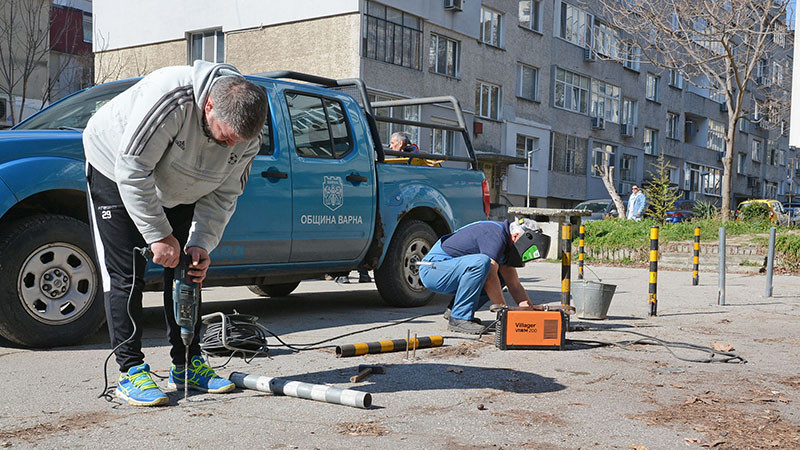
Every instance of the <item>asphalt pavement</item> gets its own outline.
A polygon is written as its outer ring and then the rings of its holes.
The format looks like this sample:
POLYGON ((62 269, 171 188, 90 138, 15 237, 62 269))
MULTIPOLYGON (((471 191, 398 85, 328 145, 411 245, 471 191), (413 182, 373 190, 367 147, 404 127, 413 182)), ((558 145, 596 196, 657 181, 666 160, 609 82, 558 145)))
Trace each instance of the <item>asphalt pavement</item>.
MULTIPOLYGON (((372 283, 358 284, 355 271, 348 286, 322 280, 305 282, 289 297, 274 299, 258 298, 246 288, 211 288, 204 291, 204 313, 219 311, 257 315, 260 323, 289 344, 308 344, 381 325, 391 325, 338 339, 326 344, 347 344, 418 336, 445 335, 443 347, 417 350, 415 360, 405 360, 405 351, 338 359, 332 348, 295 352, 270 339, 270 355, 247 362, 236 357, 218 371, 223 377, 235 371, 370 392, 374 405, 362 409, 242 389, 226 395, 192 394, 186 402, 181 392, 169 392, 169 406, 143 409, 97 398, 103 387, 103 362, 110 350, 105 328, 80 345, 46 350, 31 350, 0 342, 0 448, 129 448, 147 446, 162 448, 441 448, 450 449, 505 448, 562 449, 591 448, 800 448, 800 322, 800 277, 775 275, 773 296, 765 299, 765 276, 749 274, 727 274, 726 306, 718 305, 717 275, 701 272, 699 286, 691 286, 691 271, 660 271, 658 279, 658 317, 648 317, 648 270, 592 266, 586 278, 618 285, 606 321, 572 319, 572 325, 587 330, 567 332, 567 338, 616 342, 640 339, 639 333, 677 344, 670 349, 657 344, 616 346, 570 345, 564 350, 498 350, 491 336, 479 342, 448 331, 441 315, 449 299, 440 295, 426 307, 407 309, 385 306, 372 283), (710 357, 708 353, 678 347, 683 343, 734 351, 748 363, 686 362, 710 357), (386 372, 352 385, 349 380, 360 364, 382 364, 386 372)), ((145 294, 144 346, 148 362, 159 376, 168 375, 169 354, 159 293, 145 294)), ((560 265, 538 261, 519 271, 521 279, 534 302, 558 304, 560 297, 560 265)), ((490 322, 496 315, 483 309, 477 316, 490 322)), ((112 383, 118 374, 112 359, 108 366, 112 383)), ((212 358, 213 365, 223 364, 226 358, 212 358)), ((166 391, 166 380, 156 381, 166 391)))

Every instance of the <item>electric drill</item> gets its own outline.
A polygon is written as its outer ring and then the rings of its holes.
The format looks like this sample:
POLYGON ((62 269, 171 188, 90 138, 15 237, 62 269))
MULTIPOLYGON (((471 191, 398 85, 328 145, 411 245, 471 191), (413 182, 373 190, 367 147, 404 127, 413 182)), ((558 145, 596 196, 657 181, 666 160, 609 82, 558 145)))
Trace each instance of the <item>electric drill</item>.
MULTIPOLYGON (((189 274, 189 266, 191 263, 191 256, 181 252, 180 262, 175 268, 173 283, 173 294, 174 316, 177 324, 181 329, 181 338, 187 349, 194 339, 194 330, 198 319, 201 290, 200 284, 194 282, 189 274)), ((186 363, 188 366, 189 362, 187 359, 186 363)))

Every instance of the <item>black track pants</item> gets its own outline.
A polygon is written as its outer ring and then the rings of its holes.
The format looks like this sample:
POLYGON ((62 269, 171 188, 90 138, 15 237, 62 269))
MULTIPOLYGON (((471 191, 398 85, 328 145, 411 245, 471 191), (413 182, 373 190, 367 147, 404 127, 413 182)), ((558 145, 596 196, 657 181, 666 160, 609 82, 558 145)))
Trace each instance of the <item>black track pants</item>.
MULTIPOLYGON (((89 191, 89 214, 92 227, 97 260, 101 269, 107 321, 112 348, 129 339, 133 331, 133 325, 128 315, 128 300, 130 295, 130 313, 137 326, 135 337, 116 351, 116 359, 122 372, 145 361, 141 348, 141 340, 143 323, 142 296, 145 261, 137 252, 135 263, 136 277, 134 281, 134 247, 145 247, 146 243, 126 211, 120 196, 117 184, 87 164, 86 172, 89 191)), ((185 348, 180 337, 180 329, 175 322, 172 298, 172 281, 174 270, 166 268, 164 272, 164 305, 173 364, 185 364, 185 348)), ((194 204, 165 209, 174 236, 183 248, 187 240, 194 209, 194 204)), ((200 319, 195 328, 195 337, 189 349, 191 357, 200 354, 199 339, 200 319)))

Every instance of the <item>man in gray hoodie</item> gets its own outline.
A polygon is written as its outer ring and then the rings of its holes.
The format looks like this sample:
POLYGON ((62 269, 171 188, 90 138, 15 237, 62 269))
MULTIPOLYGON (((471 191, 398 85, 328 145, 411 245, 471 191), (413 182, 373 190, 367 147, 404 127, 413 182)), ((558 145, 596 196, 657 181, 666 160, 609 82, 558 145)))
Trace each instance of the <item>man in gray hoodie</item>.
POLYGON ((190 361, 185 361, 185 349, 173 313, 171 282, 182 251, 191 257, 190 274, 201 283, 210 264, 209 254, 217 245, 248 179, 251 162, 259 150, 268 106, 266 89, 247 80, 231 65, 196 61, 193 66, 166 67, 153 72, 100 108, 88 123, 83 135, 91 218, 98 261, 101 267, 108 327, 120 372, 115 394, 133 405, 150 406, 166 404, 168 399, 152 380, 141 345, 142 294, 145 260, 134 252, 134 248, 150 245, 154 262, 164 267, 164 303, 172 361, 168 386, 182 389, 187 382, 192 388, 215 393, 227 392, 235 388, 230 382, 216 375, 200 355, 198 322, 193 343, 189 347, 190 361))

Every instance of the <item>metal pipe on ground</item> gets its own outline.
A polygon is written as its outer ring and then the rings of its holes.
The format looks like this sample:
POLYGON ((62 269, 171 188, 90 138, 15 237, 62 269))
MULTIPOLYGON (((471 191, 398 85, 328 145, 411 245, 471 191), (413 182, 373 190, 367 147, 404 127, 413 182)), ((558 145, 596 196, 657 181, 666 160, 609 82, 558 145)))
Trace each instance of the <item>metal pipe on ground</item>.
POLYGON ((578 264, 578 279, 583 281, 584 277, 584 272, 585 250, 585 226, 580 224, 579 231, 579 241, 578 264))
POLYGON ((371 394, 355 390, 338 388, 271 377, 254 375, 238 372, 232 372, 229 378, 237 387, 275 394, 307 399, 365 409, 370 407, 372 402, 371 394))
POLYGON ((700 227, 695 227, 694 234, 693 264, 693 272, 692 285, 696 287, 699 283, 699 263, 700 241, 700 227))
POLYGON ((650 229, 650 255, 649 292, 648 296, 649 312, 648 316, 657 316, 657 279, 658 257, 658 248, 659 226, 652 226, 650 229))
POLYGON ((337 357, 345 357, 400 351, 404 351, 408 348, 413 348, 417 349, 443 346, 443 338, 440 334, 434 336, 420 337, 413 341, 410 339, 403 339, 379 341, 365 343, 349 344, 338 346, 335 349, 337 357))
POLYGON ((719 276, 718 291, 718 305, 725 306, 726 268, 726 227, 719 227, 719 242, 718 246, 719 256, 719 263, 718 272, 719 276))
POLYGON ((768 257, 767 261, 766 274, 766 278, 765 297, 772 297, 773 289, 773 272, 775 255, 776 233, 776 227, 771 227, 769 237, 768 257))

